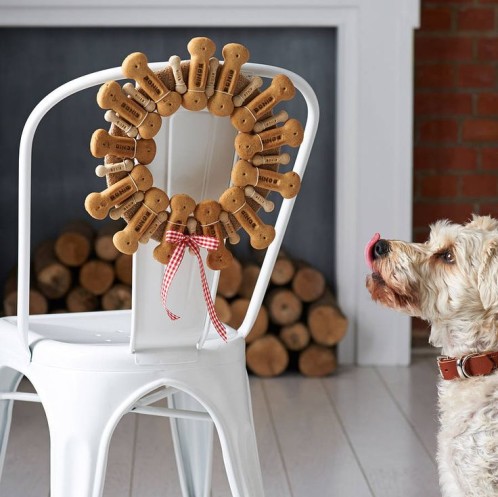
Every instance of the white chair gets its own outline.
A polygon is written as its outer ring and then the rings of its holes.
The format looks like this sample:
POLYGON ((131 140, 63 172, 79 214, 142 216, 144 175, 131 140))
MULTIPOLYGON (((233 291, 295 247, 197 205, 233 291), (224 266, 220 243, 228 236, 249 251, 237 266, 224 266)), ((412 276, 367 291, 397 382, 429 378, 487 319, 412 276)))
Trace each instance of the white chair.
MULTIPOLYGON (((186 255, 170 291, 169 307, 182 317, 176 322, 169 321, 161 304, 159 290, 163 269, 152 257, 153 242, 141 247, 134 257, 133 302, 131 311, 120 311, 29 316, 31 150, 34 134, 41 119, 54 105, 75 92, 122 77, 120 67, 83 76, 59 87, 41 101, 27 120, 20 143, 18 316, 0 319, 0 465, 4 462, 14 400, 41 402, 46 412, 51 440, 51 497, 97 497, 102 495, 109 443, 114 429, 123 415, 131 412, 170 417, 183 496, 206 497, 210 495, 213 424, 217 427, 230 487, 234 497, 260 497, 264 495, 255 437, 248 380, 245 367, 245 337, 253 325, 275 262, 295 199, 283 201, 276 223, 276 238, 269 248, 244 322, 238 330, 229 329, 229 340, 225 344, 211 328, 199 284, 199 269, 194 258, 186 255), (17 393, 17 387, 24 374, 31 382, 38 393, 17 393), (150 405, 167 397, 169 408, 150 405)), ((163 129, 157 137, 158 154, 152 166, 155 184, 171 193, 187 193, 198 200, 218 197, 228 184, 234 158, 233 143, 235 132, 228 119, 215 118, 205 111, 195 113, 179 110, 174 116, 163 120, 163 129), (203 174, 206 166, 211 174, 203 174), (189 146, 194 138, 196 147, 189 146)), ((287 74, 304 97, 309 111, 303 140, 293 170, 303 176, 318 123, 318 102, 310 86, 299 76, 280 68, 246 63, 244 73, 270 78, 279 73, 287 74)), ((218 272, 207 270, 212 295, 216 292, 218 272)), ((88 156, 88 174, 92 174, 94 160, 88 156)), ((150 66, 156 71, 166 64, 155 63, 150 66)))

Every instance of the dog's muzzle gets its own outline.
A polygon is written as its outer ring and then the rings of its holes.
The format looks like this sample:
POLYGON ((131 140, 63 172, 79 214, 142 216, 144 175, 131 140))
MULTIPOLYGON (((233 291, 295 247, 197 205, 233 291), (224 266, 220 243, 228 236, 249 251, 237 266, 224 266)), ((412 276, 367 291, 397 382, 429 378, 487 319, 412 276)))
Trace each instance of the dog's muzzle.
POLYGON ((375 244, 373 247, 372 251, 372 255, 374 260, 377 259, 384 257, 390 252, 391 248, 390 249, 390 244, 387 240, 383 239, 379 239, 375 244))

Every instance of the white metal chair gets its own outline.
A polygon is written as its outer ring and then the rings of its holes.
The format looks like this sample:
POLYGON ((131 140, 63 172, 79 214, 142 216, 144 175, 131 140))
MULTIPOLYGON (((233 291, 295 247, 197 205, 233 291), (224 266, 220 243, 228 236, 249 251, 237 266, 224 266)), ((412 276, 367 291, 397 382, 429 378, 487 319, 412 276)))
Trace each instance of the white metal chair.
MULTIPOLYGON (((245 365, 245 338, 252 326, 260 306, 295 200, 283 200, 276 224, 276 238, 269 248, 244 322, 238 330, 229 330, 229 340, 224 344, 211 328, 200 289, 198 269, 193 257, 186 256, 170 290, 169 306, 182 317, 174 322, 167 319, 159 297, 162 268, 152 257, 153 243, 142 246, 134 258, 133 301, 131 311, 120 311, 29 316, 31 157, 33 137, 40 120, 56 104, 73 93, 123 76, 119 67, 83 76, 60 87, 42 100, 27 120, 20 143, 18 316, 0 319, 0 465, 4 462, 14 400, 42 402, 46 413, 51 439, 51 497, 97 497, 102 495, 108 449, 112 433, 122 416, 131 411, 139 413, 171 417, 173 436, 183 496, 206 497, 210 495, 213 422, 219 433, 227 475, 233 496, 257 497, 264 496, 253 423, 249 388, 245 365), (34 384, 37 394, 18 393, 16 388, 24 374, 34 384), (150 405, 167 397, 169 408, 150 405)), ((187 193, 195 198, 217 198, 227 186, 234 157, 233 144, 235 133, 229 120, 212 117, 208 112, 179 112, 163 122, 163 129, 157 138, 158 154, 152 166, 156 185, 170 192, 187 193), (197 147, 184 147, 193 134, 197 147), (211 168, 208 176, 201 168, 211 168), (215 139, 215 147, 207 147, 215 139)), ((301 77, 284 69, 256 64, 245 64, 244 73, 270 78, 279 73, 287 74, 304 97, 309 111, 303 140, 293 169, 302 176, 306 166, 318 123, 318 104, 314 92, 301 77)), ((218 272, 207 270, 212 295, 216 292, 218 272)), ((150 64, 153 70, 165 67, 164 63, 150 64)), ((89 175, 92 160, 89 156, 89 175)))

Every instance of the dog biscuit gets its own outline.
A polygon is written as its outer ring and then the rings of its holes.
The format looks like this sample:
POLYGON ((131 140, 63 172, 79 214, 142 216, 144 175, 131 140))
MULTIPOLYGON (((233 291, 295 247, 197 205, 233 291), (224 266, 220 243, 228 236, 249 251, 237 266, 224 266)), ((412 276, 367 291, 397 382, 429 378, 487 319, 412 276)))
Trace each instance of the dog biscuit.
POLYGON ((255 122, 253 129, 254 132, 259 133, 270 127, 274 126, 279 123, 283 123, 287 121, 289 117, 287 112, 285 110, 281 110, 278 114, 269 117, 261 121, 255 122))
POLYGON ((273 211, 275 206, 273 202, 267 199, 257 192, 256 191, 253 186, 248 185, 244 189, 245 196, 252 199, 263 208, 264 211, 268 213, 273 211))
POLYGON ((153 138, 158 132, 162 123, 161 117, 156 113, 149 113, 140 105, 125 95, 120 86, 116 81, 110 81, 103 84, 100 88, 97 94, 97 103, 103 109, 110 109, 119 115, 119 118, 123 119, 137 128, 140 136, 146 139, 153 138))
POLYGON ((270 111, 276 105, 281 101, 292 99, 295 95, 295 89, 291 80, 286 75, 278 75, 273 78, 271 85, 258 95, 245 106, 237 108, 233 113, 231 117, 231 121, 234 127, 240 131, 246 133, 252 130, 255 124, 262 116, 270 111))
POLYGON ((139 240, 140 243, 144 244, 148 242, 152 236, 158 229, 160 225, 166 222, 168 218, 168 213, 165 211, 161 211, 156 217, 149 227, 141 237, 139 240))
MULTIPOLYGON (((185 232, 186 224, 188 218, 195 208, 195 202, 192 198, 185 194, 177 194, 172 197, 170 201, 170 213, 166 225, 165 232, 171 230, 183 233, 185 232)), ((168 264, 176 246, 176 245, 163 239, 163 241, 154 249, 153 254, 154 258, 163 264, 168 264)))
POLYGON ((122 70, 124 75, 137 81, 141 88, 156 104, 158 113, 162 116, 170 116, 180 107, 182 98, 180 94, 173 90, 169 90, 159 78, 149 67, 147 58, 143 53, 135 52, 126 57, 122 64, 122 70))
POLYGON ((217 116, 223 117, 232 114, 234 107, 232 97, 239 77, 241 66, 249 60, 249 50, 241 44, 231 43, 224 46, 222 52, 224 58, 224 62, 219 74, 214 95, 208 100, 208 108, 211 113, 217 116))
POLYGON ((255 90, 260 88, 263 84, 262 78, 258 76, 254 76, 244 89, 238 94, 233 97, 233 103, 235 107, 240 107, 244 102, 255 90))
POLYGON ((172 69, 173 75, 175 82, 175 91, 182 95, 187 91, 187 86, 184 81, 183 74, 181 67, 181 60, 179 56, 174 55, 169 58, 169 64, 172 69))
POLYGON ((120 162, 101 165, 98 165, 95 170, 96 175, 99 177, 103 177, 109 174, 125 171, 125 172, 129 172, 133 169, 134 165, 134 161, 130 159, 126 159, 120 162))
POLYGON ((206 107, 207 101, 205 90, 209 73, 209 61, 215 51, 216 47, 213 41, 208 38, 202 37, 198 37, 192 39, 187 46, 188 51, 191 56, 189 68, 188 83, 188 89, 182 98, 182 105, 187 109, 193 111, 198 111, 206 107))
POLYGON ((154 158, 156 151, 156 146, 154 140, 150 139, 146 139, 136 140, 132 138, 115 136, 111 135, 104 129, 98 129, 93 133, 90 145, 90 149, 93 156, 99 158, 109 154, 117 157, 133 159, 136 158, 139 163, 144 164, 149 164, 154 158))
POLYGON ((227 234, 229 242, 234 245, 240 243, 240 235, 236 232, 235 228, 230 220, 228 212, 222 210, 219 217, 222 224, 227 234))
POLYGON ((257 166, 266 165, 270 165, 281 164, 285 165, 290 163, 290 156, 287 152, 279 155, 264 155, 256 154, 251 160, 253 165, 257 166))
POLYGON ((233 257, 230 251, 225 246, 219 219, 221 208, 218 202, 211 200, 199 202, 194 211, 194 216, 200 224, 202 231, 205 236, 209 236, 217 238, 219 243, 218 248, 214 250, 208 251, 208 255, 206 260, 208 267, 214 270, 220 270, 226 268, 231 264, 233 257))
POLYGON ((113 242, 117 249, 123 253, 131 255, 138 249, 138 243, 140 239, 147 230, 158 214, 169 206, 169 200, 166 194, 160 189, 153 187, 146 192, 144 200, 142 204, 123 230, 116 232, 113 237, 113 242))
POLYGON ((153 181, 153 177, 147 167, 139 164, 133 168, 131 172, 125 177, 101 192, 90 193, 85 200, 85 208, 90 215, 97 219, 104 219, 111 208, 123 202, 138 191, 145 191, 152 187, 153 181))
POLYGON ((135 138, 137 137, 139 133, 138 128, 134 126, 126 121, 120 118, 115 112, 111 110, 107 110, 105 114, 104 113, 104 118, 107 122, 115 124, 118 128, 125 132, 128 137, 135 138))
POLYGON ((291 171, 284 174, 269 170, 258 168, 243 160, 239 160, 234 166, 232 170, 231 180, 234 185, 240 187, 245 187, 248 185, 255 186, 266 189, 279 192, 285 198, 292 198, 296 196, 300 189, 301 181, 298 174, 291 171))
POLYGON ((152 100, 135 88, 133 84, 128 82, 129 83, 124 84, 122 88, 126 95, 130 97, 142 106, 145 110, 149 112, 153 112, 156 108, 156 104, 152 100))
POLYGON ((245 231, 249 234, 251 246, 256 249, 266 249, 271 243, 275 236, 275 230, 273 226, 264 224, 251 207, 246 202, 244 193, 239 187, 231 187, 224 192, 220 198, 219 202, 224 210, 234 215, 245 231))
POLYGON ((264 131, 258 134, 239 133, 235 140, 235 147, 240 158, 248 160, 252 158, 255 154, 259 152, 277 148, 286 145, 296 147, 300 145, 303 139, 304 132, 300 123, 295 119, 289 119, 283 126, 264 131))
POLYGON ((209 71, 208 78, 206 86, 205 95, 209 98, 214 94, 216 79, 218 69, 219 65, 219 60, 215 57, 211 57, 209 64, 209 71))
POLYGON ((144 193, 141 191, 136 192, 130 197, 125 201, 109 211, 109 217, 114 220, 118 220, 121 216, 129 210, 135 205, 136 205, 144 200, 144 193))

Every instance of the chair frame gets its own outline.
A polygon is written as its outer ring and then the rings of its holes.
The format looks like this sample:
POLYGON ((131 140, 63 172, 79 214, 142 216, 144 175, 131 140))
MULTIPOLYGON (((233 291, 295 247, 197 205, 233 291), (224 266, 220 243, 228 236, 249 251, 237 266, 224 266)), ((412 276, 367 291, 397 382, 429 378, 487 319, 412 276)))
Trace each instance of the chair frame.
MULTIPOLYGON (((79 91, 113 80, 123 79, 120 66, 83 76, 67 83, 54 90, 37 105, 27 120, 20 140, 19 173, 18 313, 15 324, 10 318, 9 325, 16 327, 17 346, 12 341, 12 356, 5 356, 6 364, 0 364, 0 400, 8 402, 0 403, 0 434, 8 437, 13 400, 37 402, 49 399, 52 407, 47 414, 50 428, 58 422, 61 416, 53 406, 63 406, 49 388, 50 382, 44 383, 47 379, 56 382, 59 388, 64 388, 69 380, 59 378, 52 372, 44 371, 45 381, 35 386, 37 393, 23 393, 15 391, 23 374, 30 378, 31 372, 47 366, 32 361, 29 337, 30 324, 29 307, 30 267, 31 187, 32 146, 35 133, 39 123, 48 111, 65 98, 79 91)), ((222 425, 221 413, 211 405, 210 413, 199 409, 200 394, 196 399, 195 391, 181 390, 182 383, 174 373, 171 384, 165 384, 163 379, 154 379, 144 385, 137 379, 127 392, 127 397, 116 399, 112 410, 108 407, 109 419, 103 428, 98 457, 103 469, 97 465, 96 486, 80 495, 100 495, 105 463, 105 451, 101 451, 101 445, 110 440, 114 428, 122 415, 129 412, 168 417, 172 418, 173 435, 183 495, 208 496, 211 475, 204 471, 185 476, 181 451, 195 450, 199 441, 190 438, 188 422, 193 421, 212 421, 222 425), (155 402, 167 398, 169 403, 167 408, 152 406, 155 402), (185 391, 193 397, 182 396, 185 391)), ((226 352, 234 357, 237 364, 221 364, 220 369, 228 376, 233 374, 240 386, 248 383, 245 371, 244 339, 252 328, 265 293, 295 201, 293 198, 283 200, 275 225, 276 236, 267 251, 244 321, 236 332, 236 336, 219 347, 210 345, 209 353, 216 359, 226 352)), ((243 75, 256 75, 269 78, 281 73, 289 76, 304 98, 308 112, 303 139, 292 170, 302 176, 305 170, 317 129, 319 114, 317 98, 309 84, 299 75, 281 68, 259 64, 249 63, 243 66, 243 75)), ((246 482, 242 487, 229 475, 232 491, 238 487, 237 496, 251 497, 262 496, 261 482, 255 482, 253 487, 246 482)), ((99 365, 92 365, 91 369, 80 371, 77 367, 71 373, 91 389, 91 380, 100 372, 99 365), (83 379, 85 371, 88 377, 83 379)), ((252 424, 252 412, 247 413, 242 409, 250 408, 249 389, 245 385, 239 401, 243 406, 237 406, 239 416, 252 424)), ((123 366, 123 371, 130 373, 143 371, 144 376, 156 370, 161 370, 161 366, 131 367, 133 361, 126 358, 117 367, 123 366)), ((207 446, 212 440, 212 423, 201 435, 201 443, 207 446)), ((0 474, 6 452, 6 441, 0 445, 0 474)), ((169 63, 150 63, 150 67, 155 71, 164 68, 169 63)), ((225 393, 216 385, 210 394, 219 397, 225 393)), ((212 294, 216 289, 219 272, 216 272, 212 282, 212 294)), ((225 449, 232 454, 235 447, 225 440, 225 449)), ((53 352, 61 354, 67 344, 62 344, 53 352)), ((197 347, 203 349, 207 336, 203 336, 197 347)), ((240 460, 233 472, 241 474, 242 469, 240 460)), ((201 368, 207 365, 209 357, 200 359, 201 368)), ((252 445, 254 437, 248 432, 244 435, 249 437, 252 445)), ((63 360, 58 362, 58 367, 65 367, 63 360)), ((123 311, 114 311, 116 316, 123 315, 123 311)), ((234 391, 230 394, 237 398, 238 392, 234 391)), ((133 356, 131 346, 128 355, 133 356)), ((88 436, 96 436, 93 430, 88 436)), ((210 459, 205 466, 210 468, 210 459)), ((112 318, 111 310, 106 313, 112 318)), ((132 334, 130 344, 135 339, 132 334)), ((34 323, 38 317, 32 317, 34 323)))

